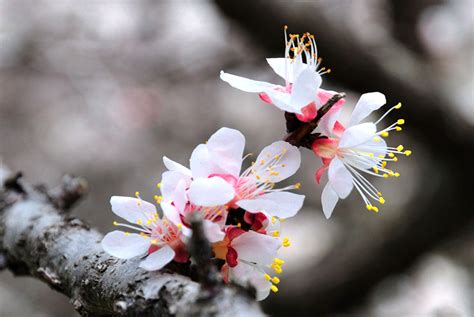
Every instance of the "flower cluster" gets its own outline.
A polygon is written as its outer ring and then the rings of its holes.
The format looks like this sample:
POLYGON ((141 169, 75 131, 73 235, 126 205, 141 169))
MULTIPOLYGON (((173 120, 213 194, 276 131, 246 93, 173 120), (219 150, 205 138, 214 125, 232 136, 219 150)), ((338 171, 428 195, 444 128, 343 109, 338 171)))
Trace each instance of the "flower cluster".
POLYGON ((104 250, 114 256, 126 259, 137 256, 145 256, 139 267, 149 270, 159 270, 171 261, 188 262, 190 257, 186 250, 186 243, 191 236, 190 215, 198 213, 202 220, 205 235, 212 244, 215 258, 219 260, 222 274, 225 281, 234 281, 245 284, 250 283, 257 289, 257 299, 264 299, 271 291, 278 292, 279 277, 270 276, 270 272, 281 273, 284 261, 278 258, 278 251, 282 246, 286 247, 290 245, 288 237, 281 238, 281 221, 296 214, 303 207, 304 195, 287 192, 292 189, 297 189, 301 186, 297 184, 275 189, 275 184, 293 175, 299 168, 301 160, 299 149, 286 142, 278 141, 264 148, 251 165, 241 173, 245 138, 239 131, 227 128, 221 128, 209 138, 205 144, 199 144, 191 154, 190 169, 164 156, 163 160, 167 169, 158 185, 161 191, 161 196, 155 196, 156 202, 160 204, 164 215, 160 218, 154 205, 141 199, 138 192, 135 197, 119 197, 115 196, 111 198, 112 212, 130 223, 114 223, 115 225, 134 230, 136 233, 117 231, 110 232, 103 238, 102 245, 104 250))
MULTIPOLYGON (((212 246, 213 256, 226 282, 232 281, 253 285, 257 291, 257 299, 263 299, 272 291, 278 291, 279 278, 274 275, 281 273, 284 262, 278 256, 279 248, 290 246, 289 238, 281 236, 281 224, 285 219, 296 215, 301 208, 305 197, 288 191, 300 188, 300 183, 276 189, 276 184, 292 176, 299 169, 301 158, 298 147, 284 141, 277 141, 264 148, 251 165, 242 172, 242 164, 251 154, 244 156, 245 138, 239 131, 222 127, 205 143, 197 146, 191 155, 189 168, 166 157, 162 159, 166 168, 158 187, 162 193, 154 197, 157 204, 161 205, 162 213, 160 217, 154 204, 142 200, 138 191, 134 197, 111 197, 112 212, 128 222, 114 225, 134 231, 112 231, 103 238, 102 245, 106 253, 124 259, 141 256, 140 268, 151 271, 159 270, 172 261, 192 263, 186 246, 192 235, 191 219, 198 217, 202 221, 204 233, 212 246)), ((399 173, 389 168, 387 164, 399 161, 397 155, 412 155, 401 145, 390 148, 384 139, 393 131, 401 131, 405 121, 401 119, 386 127, 380 128, 381 121, 392 111, 401 108, 401 103, 392 107, 375 122, 364 122, 373 112, 386 104, 385 96, 378 92, 362 94, 355 107, 347 124, 342 124, 339 119, 345 99, 332 100, 336 92, 322 89, 322 75, 331 72, 324 68, 318 69, 321 62, 313 35, 306 33, 302 35, 287 34, 285 26, 285 54, 283 58, 270 58, 266 60, 275 73, 285 80, 284 86, 249 79, 221 72, 220 78, 239 90, 257 93, 262 100, 296 117, 300 126, 313 128, 317 125, 316 133, 306 136, 310 142, 305 143, 322 162, 322 166, 316 171, 315 178, 318 184, 327 170, 328 180, 322 192, 322 207, 325 217, 330 217, 339 199, 345 199, 355 187, 369 211, 379 212, 378 204, 385 204, 382 193, 367 179, 366 175, 384 178, 398 177, 399 173)))
MULTIPOLYGON (((400 174, 387 167, 387 163, 398 162, 397 153, 408 156, 412 154, 401 145, 390 148, 382 138, 388 137, 390 130, 401 131, 405 119, 400 119, 392 125, 382 129, 377 128, 383 118, 393 110, 401 107, 400 103, 390 109, 375 122, 360 123, 374 111, 386 104, 386 98, 381 92, 363 94, 355 107, 347 127, 338 121, 345 99, 338 100, 318 122, 318 134, 312 144, 313 153, 322 160, 323 164, 317 171, 315 177, 318 185, 324 172, 328 169, 328 181, 322 192, 322 207, 326 218, 330 217, 338 200, 346 198, 354 188, 359 192, 368 211, 378 212, 379 208, 374 203, 384 204, 385 200, 379 190, 363 176, 366 174, 385 178, 396 177, 400 174)), ((240 90, 257 93, 264 102, 274 105, 285 112, 294 113, 301 122, 309 122, 316 119, 318 111, 336 92, 322 89, 322 75, 331 71, 324 68, 318 70, 321 60, 318 56, 314 36, 308 33, 302 35, 294 34, 287 35, 287 29, 285 25, 285 58, 268 58, 267 61, 276 74, 285 79, 285 87, 229 74, 222 71, 220 76, 223 81, 240 90)))

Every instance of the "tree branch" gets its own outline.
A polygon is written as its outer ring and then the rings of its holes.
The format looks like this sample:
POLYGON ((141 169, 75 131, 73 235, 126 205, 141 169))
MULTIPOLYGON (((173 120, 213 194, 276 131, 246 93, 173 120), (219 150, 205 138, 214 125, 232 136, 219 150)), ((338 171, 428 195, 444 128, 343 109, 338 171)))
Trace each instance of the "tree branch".
MULTIPOLYGON (((317 126, 321 118, 340 100, 345 97, 345 93, 338 93, 333 96, 319 109, 316 117, 312 121, 305 123, 300 124, 292 131, 288 133, 284 140, 295 146, 302 146, 306 147, 311 148, 311 144, 309 142, 305 142, 306 138, 310 135, 317 126)), ((288 114, 284 114, 288 121, 292 120, 292 118, 289 118, 288 114)))
MULTIPOLYGON (((222 285, 217 292, 203 294, 200 284, 191 280, 184 269, 175 264, 171 264, 159 272, 148 272, 138 268, 139 259, 121 260, 110 256, 102 250, 100 243, 102 235, 79 220, 71 217, 57 209, 50 197, 60 197, 63 203, 58 204, 64 207, 76 200, 67 198, 72 196, 77 197, 79 192, 83 192, 84 186, 63 186, 62 194, 46 194, 21 179, 21 173, 13 176, 4 169, 0 169, 0 179, 7 180, 0 185, 0 266, 7 268, 17 275, 29 275, 45 282, 52 288, 68 296, 75 309, 83 316, 208 316, 212 315, 259 316, 263 315, 258 305, 248 291, 233 285, 222 285)), ((78 179, 67 178, 67 184, 83 184, 78 179)))

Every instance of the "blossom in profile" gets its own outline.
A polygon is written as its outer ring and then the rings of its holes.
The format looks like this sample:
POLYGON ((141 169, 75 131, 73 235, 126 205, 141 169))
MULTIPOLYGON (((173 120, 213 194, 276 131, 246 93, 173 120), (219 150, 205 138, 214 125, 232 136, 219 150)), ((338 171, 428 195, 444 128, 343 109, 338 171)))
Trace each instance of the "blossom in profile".
POLYGON ((390 112, 401 107, 401 103, 392 107, 375 122, 361 122, 374 111, 385 105, 386 99, 383 94, 375 92, 363 94, 360 98, 353 111, 348 124, 344 126, 338 120, 340 111, 335 111, 324 116, 320 123, 321 130, 326 137, 316 139, 312 145, 313 152, 322 159, 323 165, 316 173, 316 179, 318 183, 326 170, 328 171, 328 181, 322 192, 322 205, 325 216, 330 217, 338 200, 346 198, 354 188, 358 191, 363 200, 366 207, 369 211, 378 212, 377 202, 384 205, 385 201, 380 191, 363 175, 370 175, 383 178, 399 177, 399 173, 392 170, 386 165, 398 161, 397 155, 411 155, 411 150, 404 150, 404 146, 389 147, 383 138, 388 137, 391 131, 401 131, 404 120, 400 119, 387 127, 379 129, 380 122, 390 112))
POLYGON ((221 71, 220 78, 232 86, 245 92, 258 93, 260 97, 263 101, 274 105, 280 109, 287 112, 296 114, 299 120, 307 122, 315 118, 317 114, 317 110, 324 104, 324 99, 328 99, 327 96, 334 93, 320 88, 322 81, 321 75, 331 71, 324 68, 318 70, 321 60, 318 56, 317 48, 314 36, 308 33, 302 35, 286 33, 287 28, 285 25, 285 55, 281 58, 267 58, 267 62, 276 74, 285 80, 285 84, 281 85, 260 81, 253 80, 227 73, 221 71))
POLYGON ((189 259, 189 255, 186 250, 181 229, 166 218, 160 218, 154 205, 139 198, 138 193, 136 198, 131 197, 113 196, 110 201, 113 213, 127 221, 129 223, 122 223, 114 222, 114 225, 131 230, 134 232, 116 230, 106 234, 101 243, 104 250, 111 255, 123 259, 129 259, 135 257, 146 257, 140 262, 139 267, 149 271, 159 270, 173 260, 177 262, 187 262, 189 259))

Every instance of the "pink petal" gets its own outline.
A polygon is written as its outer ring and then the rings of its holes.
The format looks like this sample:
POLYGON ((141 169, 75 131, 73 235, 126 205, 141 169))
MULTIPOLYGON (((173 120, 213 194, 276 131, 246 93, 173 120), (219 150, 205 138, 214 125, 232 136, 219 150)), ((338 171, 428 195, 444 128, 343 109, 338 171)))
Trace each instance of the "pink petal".
POLYGON ((315 154, 322 158, 327 159, 333 159, 336 154, 339 142, 339 140, 334 138, 321 138, 315 140, 312 145, 312 149, 315 154))
POLYGON ((303 122, 308 122, 312 120, 317 116, 317 112, 316 105, 314 102, 311 103, 301 109, 302 115, 298 114, 296 114, 297 119, 303 122))

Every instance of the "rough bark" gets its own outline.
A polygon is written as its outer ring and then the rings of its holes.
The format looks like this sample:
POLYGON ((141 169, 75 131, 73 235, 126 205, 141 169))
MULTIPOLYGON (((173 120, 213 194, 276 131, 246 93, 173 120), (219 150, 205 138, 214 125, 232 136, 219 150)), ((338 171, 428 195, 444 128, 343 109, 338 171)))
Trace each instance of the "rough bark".
POLYGON ((4 169, 0 169, 0 267, 6 268, 18 275, 28 275, 40 279, 54 289, 68 296, 75 309, 83 316, 233 316, 263 316, 262 312, 249 291, 237 286, 212 283, 212 290, 207 284, 193 281, 189 276, 189 269, 171 264, 159 272, 148 272, 138 268, 139 259, 121 260, 110 256, 102 250, 100 243, 102 235, 79 220, 68 215, 66 209, 76 202, 85 191, 86 186, 83 180, 71 177, 65 177, 62 186, 48 193, 45 187, 33 187, 21 179, 21 174, 13 175, 4 169))

